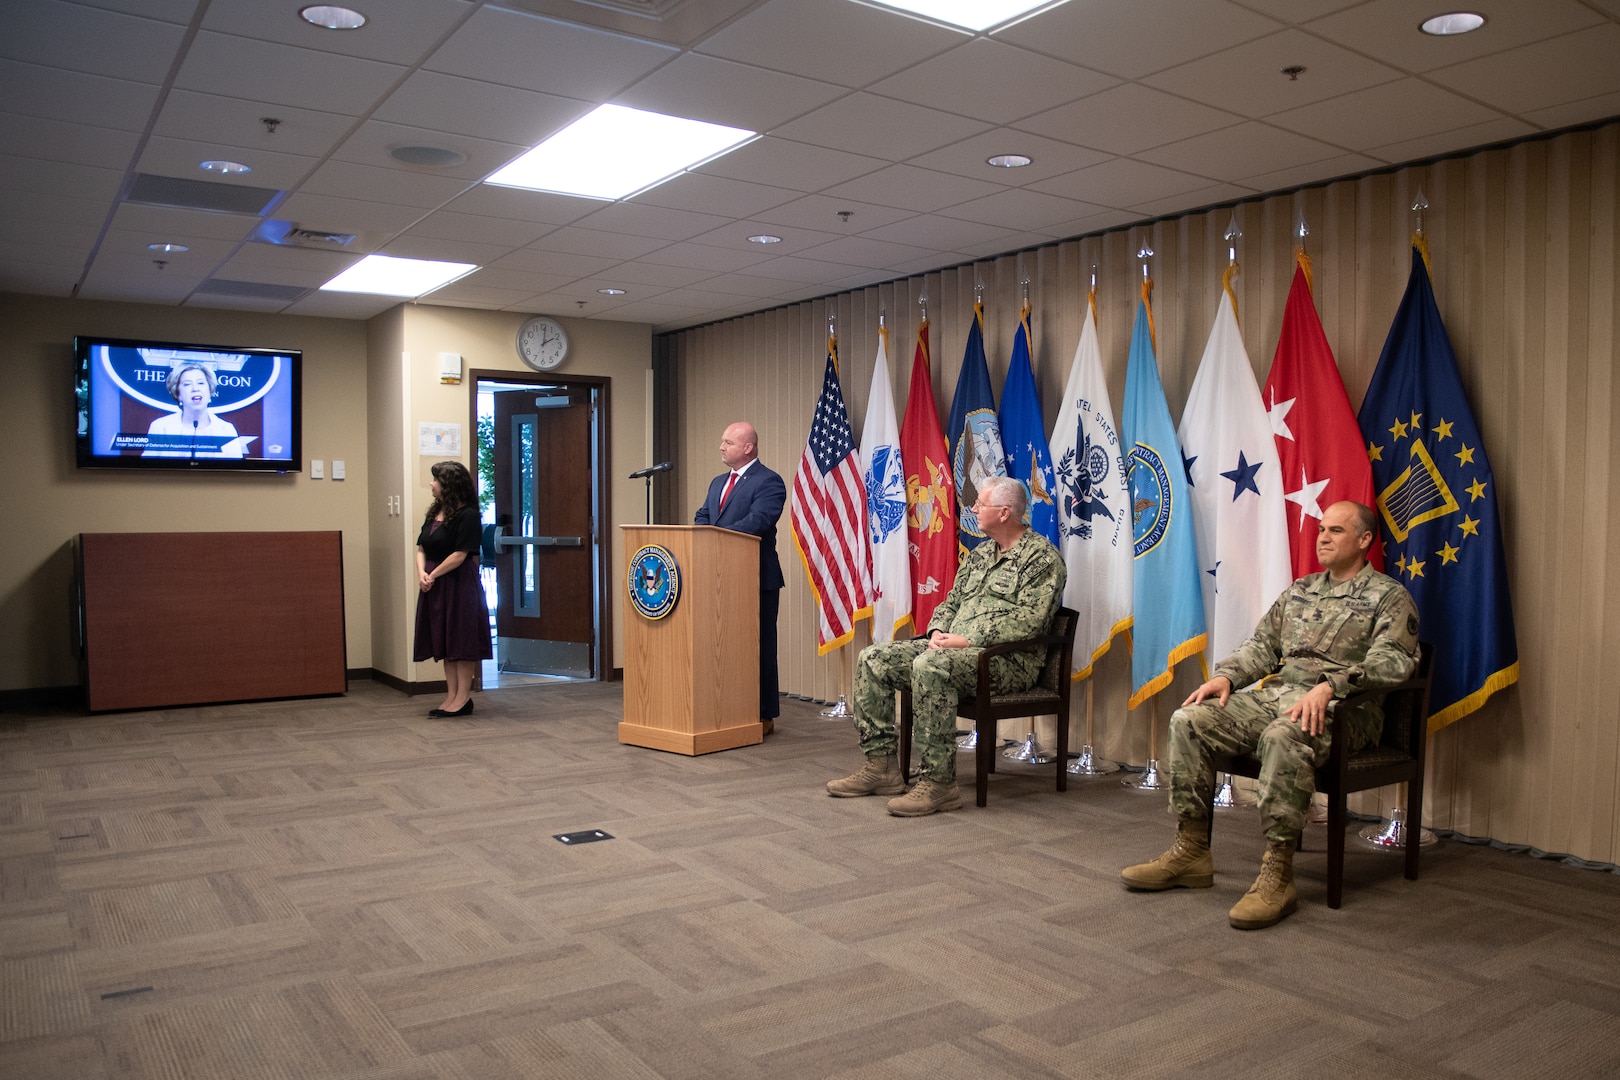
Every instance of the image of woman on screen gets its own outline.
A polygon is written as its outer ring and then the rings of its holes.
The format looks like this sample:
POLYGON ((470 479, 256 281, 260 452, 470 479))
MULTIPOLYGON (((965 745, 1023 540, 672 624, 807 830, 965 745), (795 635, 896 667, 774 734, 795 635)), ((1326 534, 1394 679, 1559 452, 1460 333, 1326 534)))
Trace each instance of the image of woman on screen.
POLYGON ((478 575, 481 532, 477 495, 468 469, 458 461, 443 461, 432 465, 430 488, 433 500, 426 513, 417 542, 416 560, 419 592, 415 626, 414 661, 443 660, 448 692, 442 704, 428 713, 429 717, 465 716, 472 713, 471 689, 482 660, 493 656, 485 595, 478 575))
POLYGON ((148 436, 163 436, 161 448, 146 449, 141 456, 152 457, 240 458, 244 456, 243 442, 232 424, 214 415, 208 407, 215 393, 216 377, 212 369, 196 364, 181 364, 172 370, 166 382, 166 390, 179 407, 177 412, 163 414, 149 425, 148 436))

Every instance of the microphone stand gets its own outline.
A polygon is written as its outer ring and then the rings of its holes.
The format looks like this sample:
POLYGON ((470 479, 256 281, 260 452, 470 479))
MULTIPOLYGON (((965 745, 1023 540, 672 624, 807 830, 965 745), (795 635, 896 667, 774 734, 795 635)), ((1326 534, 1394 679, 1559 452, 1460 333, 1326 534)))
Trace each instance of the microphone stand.
POLYGON ((644 477, 645 487, 646 509, 646 524, 651 525, 651 490, 653 478, 653 473, 649 473, 644 477))

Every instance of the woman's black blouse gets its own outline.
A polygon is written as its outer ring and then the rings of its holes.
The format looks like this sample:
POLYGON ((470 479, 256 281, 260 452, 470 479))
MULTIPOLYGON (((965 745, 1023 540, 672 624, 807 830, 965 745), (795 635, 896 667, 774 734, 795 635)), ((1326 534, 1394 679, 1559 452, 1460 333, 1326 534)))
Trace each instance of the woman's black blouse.
POLYGON ((478 509, 470 506, 463 508, 435 529, 431 518, 424 524, 416 542, 427 559, 435 563, 441 562, 453 552, 461 550, 473 556, 479 554, 481 543, 481 526, 478 509))

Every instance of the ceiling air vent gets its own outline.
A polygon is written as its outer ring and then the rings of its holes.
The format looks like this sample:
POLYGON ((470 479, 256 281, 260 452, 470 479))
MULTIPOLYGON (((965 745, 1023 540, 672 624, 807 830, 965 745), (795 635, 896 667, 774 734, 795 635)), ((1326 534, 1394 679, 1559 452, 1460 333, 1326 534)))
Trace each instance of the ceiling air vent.
POLYGON ((277 219, 265 219, 255 229, 249 240, 255 242, 322 250, 335 250, 347 248, 357 239, 357 234, 300 227, 293 222, 277 219))
POLYGON ((287 301, 296 301, 310 291, 308 287, 224 279, 210 279, 197 288, 196 293, 212 295, 287 301))
POLYGON ((136 173, 126 198, 128 202, 177 208, 259 216, 268 210, 282 194, 279 190, 246 185, 136 173))
POLYGON ((347 247, 357 238, 355 234, 299 228, 295 227, 286 234, 282 242, 309 246, 332 247, 347 247))

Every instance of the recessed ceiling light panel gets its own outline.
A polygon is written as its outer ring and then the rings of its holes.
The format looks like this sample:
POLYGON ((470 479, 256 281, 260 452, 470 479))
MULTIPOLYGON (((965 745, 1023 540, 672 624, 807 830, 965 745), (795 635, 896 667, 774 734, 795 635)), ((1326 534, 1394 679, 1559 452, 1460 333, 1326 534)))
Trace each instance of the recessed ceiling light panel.
POLYGON ((223 175, 240 175, 253 171, 249 165, 238 162, 220 159, 213 159, 200 162, 198 166, 204 170, 223 175))
POLYGON ((306 22, 319 27, 332 30, 350 30, 357 29, 365 25, 367 20, 363 14, 350 8, 336 5, 313 5, 302 8, 299 13, 306 22))
POLYGON ((980 32, 1012 22, 1030 14, 1059 6, 1068 0, 961 0, 871 0, 869 6, 890 8, 918 15, 924 18, 975 32, 980 32))
POLYGON ((994 167, 1010 169, 1024 167, 1033 163, 1030 157, 1019 154, 1004 154, 992 156, 986 159, 986 163, 994 167))
POLYGON ((609 104, 598 107, 487 178, 486 183, 616 201, 639 193, 755 139, 756 132, 609 104))
POLYGON ((764 245, 776 244, 782 242, 782 237, 771 234, 758 234, 747 237, 748 241, 754 243, 764 245))
POLYGON ((1419 27, 1424 33, 1434 36, 1450 36, 1468 33, 1480 28, 1486 21, 1483 15, 1471 12, 1453 12, 1434 16, 1422 22, 1419 27))
POLYGON ((320 287, 324 291, 348 292, 405 297, 417 297, 433 291, 477 269, 475 264, 401 258, 373 254, 367 256, 320 287))

